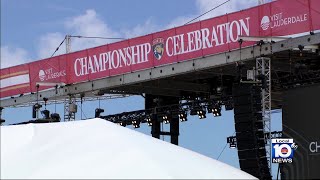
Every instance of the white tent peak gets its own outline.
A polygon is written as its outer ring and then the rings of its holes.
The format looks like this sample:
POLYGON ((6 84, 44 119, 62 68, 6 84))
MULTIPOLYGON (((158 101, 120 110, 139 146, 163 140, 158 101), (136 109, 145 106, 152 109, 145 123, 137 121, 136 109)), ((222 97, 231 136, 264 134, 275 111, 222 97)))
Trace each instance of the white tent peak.
POLYGON ((254 177, 240 170, 218 161, 175 145, 159 140, 133 130, 128 129, 107 121, 98 118, 88 120, 68 122, 41 124, 31 124, 1 127, 1 178, 7 179, 10 178, 21 179, 32 178, 30 179, 45 178, 56 179, 60 178, 95 179, 99 178, 108 179, 212 179, 255 179, 254 177))

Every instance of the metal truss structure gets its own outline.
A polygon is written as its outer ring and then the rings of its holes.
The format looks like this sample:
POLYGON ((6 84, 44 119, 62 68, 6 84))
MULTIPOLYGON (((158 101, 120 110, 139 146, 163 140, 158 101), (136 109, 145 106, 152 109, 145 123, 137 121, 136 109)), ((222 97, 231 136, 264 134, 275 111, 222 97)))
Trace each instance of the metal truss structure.
MULTIPOLYGON (((278 53, 280 58, 282 57, 284 52, 292 51, 294 49, 300 46, 318 45, 320 42, 320 33, 315 33, 315 34, 292 38, 276 42, 267 43, 259 45, 258 44, 248 47, 241 48, 241 59, 239 55, 240 49, 238 49, 228 52, 207 56, 202 58, 185 61, 179 63, 175 63, 134 72, 104 78, 88 82, 84 82, 76 84, 70 84, 58 88, 57 91, 53 89, 39 92, 38 94, 34 93, 0 100, 2 107, 11 107, 31 102, 35 102, 37 98, 41 100, 44 96, 49 99, 49 101, 54 99, 58 100, 62 100, 71 95, 78 95, 82 93, 91 93, 94 91, 103 92, 107 93, 114 90, 124 91, 124 94, 132 94, 128 91, 134 91, 138 94, 151 92, 170 96, 182 96, 171 89, 162 89, 159 87, 153 88, 144 86, 145 84, 153 81, 162 80, 169 77, 186 76, 181 82, 175 80, 176 83, 186 83, 185 88, 175 87, 175 83, 172 83, 172 87, 177 90, 188 90, 189 84, 183 80, 195 76, 190 74, 203 72, 206 73, 233 74, 234 70, 230 70, 226 72, 217 70, 240 61, 245 62, 254 60, 262 56, 274 56, 278 53), (214 69, 216 71, 210 71, 214 69)), ((193 91, 199 88, 193 88, 189 90, 193 91)), ((276 63, 281 63, 281 61, 272 61, 276 63)), ((280 68, 280 65, 276 68, 280 68)), ((288 68, 283 66, 281 67, 288 68)))
POLYGON ((260 80, 262 84, 262 103, 261 101, 262 109, 262 113, 264 129, 264 133, 268 134, 270 135, 265 137, 266 154, 266 155, 269 160, 268 162, 269 166, 270 172, 272 172, 272 168, 271 163, 272 163, 271 158, 271 151, 272 147, 271 142, 271 59, 266 57, 256 58, 256 71, 257 77, 258 77, 262 78, 260 80))
POLYGON ((69 96, 69 97, 65 99, 64 104, 64 121, 75 121, 75 114, 77 110, 76 107, 77 107, 76 104, 75 105, 76 100, 74 96, 69 96))
POLYGON ((161 120, 161 117, 171 114, 172 115, 173 114, 177 115, 181 113, 186 113, 190 111, 189 115, 196 115, 200 116, 202 114, 201 113, 205 114, 206 113, 215 113, 213 112, 215 111, 211 109, 216 109, 221 112, 221 106, 226 104, 225 103, 224 101, 210 99, 207 99, 203 100, 199 100, 189 101, 178 104, 171 105, 165 106, 160 106, 155 108, 135 111, 127 112, 116 114, 104 116, 99 116, 99 118, 101 118, 111 122, 118 123, 123 123, 123 125, 131 125, 133 120, 134 121, 138 121, 141 123, 147 123, 147 118, 152 116, 153 115, 157 115, 161 120), (200 114, 199 111, 202 111, 200 114))

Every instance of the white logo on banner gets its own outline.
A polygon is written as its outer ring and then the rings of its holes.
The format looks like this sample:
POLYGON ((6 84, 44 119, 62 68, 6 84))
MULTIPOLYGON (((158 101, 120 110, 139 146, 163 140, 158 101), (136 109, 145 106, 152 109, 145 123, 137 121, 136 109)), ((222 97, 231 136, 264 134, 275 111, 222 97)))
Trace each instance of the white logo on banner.
POLYGON ((54 71, 54 69, 52 68, 48 68, 50 69, 40 70, 39 71, 39 78, 41 81, 45 81, 58 78, 61 77, 66 76, 66 72, 65 70, 59 71, 54 71))
POLYGON ((39 73, 39 79, 42 81, 44 81, 46 76, 44 70, 40 70, 39 73))
POLYGON ((289 25, 291 24, 295 24, 304 22, 308 20, 308 14, 302 14, 291 16, 285 16, 282 12, 280 13, 274 14, 270 16, 263 16, 263 17, 260 24, 262 29, 265 30, 271 28, 271 29, 289 25))
POLYGON ((263 30, 267 30, 269 28, 270 24, 270 20, 268 16, 264 16, 261 21, 261 27, 263 30))

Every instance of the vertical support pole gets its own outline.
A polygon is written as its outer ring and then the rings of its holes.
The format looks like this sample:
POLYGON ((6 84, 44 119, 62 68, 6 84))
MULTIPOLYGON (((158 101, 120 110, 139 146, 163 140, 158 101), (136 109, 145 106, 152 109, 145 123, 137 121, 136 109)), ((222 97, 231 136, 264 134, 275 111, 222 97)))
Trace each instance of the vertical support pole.
POLYGON ((158 118, 158 115, 157 115, 159 107, 164 106, 170 105, 179 104, 179 98, 170 97, 166 96, 154 96, 149 94, 145 94, 145 109, 149 111, 145 112, 148 114, 153 114, 152 119, 152 124, 151 131, 152 137, 160 139, 160 137, 161 133, 166 135, 170 135, 172 144, 178 145, 179 129, 179 119, 178 114, 174 113, 172 115, 170 122, 170 133, 165 132, 161 132, 161 122, 158 118))
POLYGON ((160 139, 161 124, 160 121, 159 121, 156 119, 152 119, 152 127, 151 131, 152 137, 160 139))
POLYGON ((70 106, 74 104, 76 99, 72 96, 70 95, 69 97, 65 99, 64 104, 64 121, 75 121, 75 112, 72 112, 70 108, 70 106))
POLYGON ((155 96, 154 96, 150 94, 146 94, 145 97, 145 108, 147 111, 148 109, 147 114, 152 114, 151 120, 152 120, 151 132, 152 136, 152 137, 160 139, 160 135, 161 127, 160 121, 158 121, 158 119, 156 109, 156 103, 154 101, 155 96))
MULTIPOLYGON (((65 99, 64 104, 64 121, 74 121, 75 119, 75 113, 70 112, 70 106, 73 102, 73 99, 70 95, 69 97, 65 99)), ((66 43, 66 54, 70 53, 71 51, 71 37, 70 35, 66 35, 65 37, 66 43)))
POLYGON ((1 118, 2 116, 2 112, 4 108, 0 106, 0 122, 1 120, 0 124, 2 127, 2 122, 3 124, 4 122, 6 121, 1 118))
POLYGON ((271 59, 266 57, 256 58, 256 65, 257 75, 264 75, 265 81, 265 88, 263 84, 262 95, 262 112, 264 128, 264 133, 269 134, 267 135, 269 136, 265 137, 266 151, 267 158, 269 158, 268 165, 269 165, 270 173, 272 173, 272 166, 271 153, 272 149, 271 142, 271 59))
POLYGON ((170 127, 171 141, 172 144, 178 145, 179 129, 179 120, 178 115, 174 115, 173 117, 172 115, 172 119, 170 123, 170 127))
MULTIPOLYGON (((178 145, 179 129, 179 118, 177 113, 172 113, 172 115, 170 123, 170 139, 172 144, 178 145)), ((164 97, 161 97, 162 106, 165 106, 179 104, 179 98, 166 96, 162 96, 164 97)))
POLYGON ((66 35, 65 39, 66 37, 66 52, 67 54, 71 52, 71 36, 70 35, 66 35))

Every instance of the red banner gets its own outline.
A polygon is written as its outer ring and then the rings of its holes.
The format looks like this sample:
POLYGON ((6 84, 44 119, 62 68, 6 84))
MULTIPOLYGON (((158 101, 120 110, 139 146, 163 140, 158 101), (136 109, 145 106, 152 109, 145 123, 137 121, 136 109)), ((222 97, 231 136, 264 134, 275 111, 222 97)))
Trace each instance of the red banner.
MULTIPOLYGON (((320 29, 320 0, 279 0, 270 3, 222 16, 217 17, 148 35, 114 43, 51 58, 34 62, 24 65, 1 69, 1 81, 5 85, 1 85, 0 98, 26 93, 36 92, 36 82, 50 82, 71 84, 123 74, 159 66, 183 61, 229 51, 235 49, 239 49, 239 36, 300 36, 306 33, 314 32, 320 29), (11 83, 18 78, 20 83, 11 83), (23 79, 28 76, 29 74, 29 80, 23 79)), ((245 47, 253 44, 253 42, 244 42, 242 46, 245 47)), ((41 86, 40 90, 46 89, 51 87, 41 86)))

